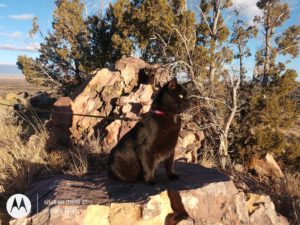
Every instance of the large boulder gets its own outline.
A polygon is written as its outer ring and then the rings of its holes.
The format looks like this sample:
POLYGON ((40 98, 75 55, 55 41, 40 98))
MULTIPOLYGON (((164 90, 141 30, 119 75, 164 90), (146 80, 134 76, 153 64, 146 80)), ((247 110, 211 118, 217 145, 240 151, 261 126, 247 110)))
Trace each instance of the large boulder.
MULTIPOLYGON (((89 137, 95 134, 100 138, 101 144, 101 148, 107 151, 114 147, 121 138, 137 123, 141 116, 149 111, 154 98, 160 88, 170 80, 170 73, 168 69, 159 65, 151 65, 138 58, 129 57, 118 60, 112 70, 107 69, 95 70, 75 92, 73 96, 60 98, 54 103, 53 112, 50 120, 46 123, 46 127, 50 130, 53 136, 62 144, 68 145, 73 143, 77 143, 86 137, 89 137), (90 117, 85 115, 99 116, 97 117, 90 117)), ((186 158, 188 161, 197 162, 197 152, 204 137, 203 131, 199 131, 197 124, 189 122, 183 126, 176 149, 176 158, 186 158)))
POLYGON ((96 133, 101 137, 104 148, 111 149, 125 133, 135 125, 141 115, 149 111, 154 97, 156 93, 170 78, 170 74, 167 68, 156 65, 150 65, 138 58, 129 57, 117 61, 113 70, 103 69, 94 71, 86 81, 76 90, 74 95, 70 97, 68 101, 58 99, 54 105, 56 109, 59 107, 67 112, 71 112, 71 124, 67 123, 57 123, 57 121, 62 120, 61 113, 53 113, 46 126, 62 143, 69 143, 69 139, 76 143, 86 137, 91 136, 96 133), (68 136, 57 136, 61 130, 67 130, 68 136), (79 116, 74 114, 93 115, 99 118, 84 116, 79 116), (121 117, 129 118, 131 120, 116 119, 121 117), (65 106, 60 103, 66 102, 65 106))
POLYGON ((249 193, 245 196, 247 196, 247 205, 248 211, 250 215, 250 223, 253 224, 260 224, 264 225, 269 224, 288 224, 287 219, 281 216, 278 217, 276 211, 275 212, 275 207, 269 196, 256 194, 252 193, 249 193))
POLYGON ((106 172, 96 175, 90 175, 82 178, 66 176, 55 176, 32 184, 26 194, 32 202, 32 213, 28 218, 9 221, 11 225, 41 224, 90 225, 114 225, 118 224, 125 225, 173 225, 178 224, 185 225, 189 224, 222 225, 242 224, 253 225, 288 225, 287 220, 276 213, 274 206, 269 197, 265 196, 246 197, 244 193, 239 191, 228 177, 213 169, 208 169, 195 164, 177 162, 175 166, 180 176, 179 181, 169 181, 163 170, 159 170, 157 176, 157 184, 151 187, 142 182, 132 183, 125 183, 110 179, 106 176, 106 172))
POLYGON ((198 158, 198 151, 202 144, 202 142, 205 138, 203 130, 188 130, 182 129, 179 135, 178 141, 175 150, 175 154, 176 152, 175 158, 178 159, 183 158, 181 159, 186 159, 187 162, 191 162, 196 163, 198 158))
POLYGON ((272 154, 269 153, 268 152, 264 158, 258 158, 257 156, 253 156, 250 161, 249 168, 250 170, 254 172, 258 175, 260 179, 263 177, 268 177, 273 180, 280 179, 284 177, 284 175, 281 169, 278 164, 275 160, 272 154))

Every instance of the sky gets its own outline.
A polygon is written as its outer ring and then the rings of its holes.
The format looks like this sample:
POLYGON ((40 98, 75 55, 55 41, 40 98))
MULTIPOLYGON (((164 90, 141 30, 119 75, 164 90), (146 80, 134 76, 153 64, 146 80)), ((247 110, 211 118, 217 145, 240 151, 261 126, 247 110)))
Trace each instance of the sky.
POLYGON ((26 55, 32 57, 37 57, 38 53, 37 49, 41 41, 41 37, 30 38, 28 33, 32 27, 32 20, 36 15, 39 19, 39 24, 41 29, 45 34, 50 27, 51 27, 52 15, 54 8, 54 0, 0 0, 0 74, 8 75, 13 74, 22 74, 16 67, 16 60, 19 55, 26 55))
MULTIPOLYGON (((38 48, 42 40, 40 34, 33 38, 30 38, 28 33, 32 27, 32 19, 37 16, 41 32, 45 35, 51 30, 52 16, 55 7, 54 0, 0 0, 0 75, 20 75, 21 73, 16 66, 16 60, 19 55, 26 55, 34 58, 38 56, 38 48)), ((239 10, 241 17, 247 21, 251 22, 254 16, 262 14, 256 6, 256 0, 233 0, 233 7, 239 10)), ((286 26, 294 24, 300 25, 300 0, 288 0, 291 8, 291 18, 282 29, 277 30, 276 32, 281 32, 286 26)), ((253 54, 247 62, 246 68, 249 75, 252 74, 254 65, 254 55, 256 50, 262 43, 262 37, 249 42, 249 46, 253 54)), ((89 14, 99 10, 98 4, 101 0, 86 0, 87 4, 86 11, 89 14)), ((297 70, 300 77, 300 56, 295 59, 293 59, 291 63, 287 64, 287 67, 297 70)), ((287 56, 278 60, 284 61, 288 60, 287 56)), ((229 19, 228 24, 232 23, 229 19)))
MULTIPOLYGON (((239 15, 242 19, 250 24, 255 16, 258 15, 259 17, 263 13, 257 8, 256 3, 259 0, 232 0, 233 4, 233 8, 239 10, 239 15)), ((292 25, 300 25, 300 0, 282 0, 288 3, 291 11, 290 14, 290 19, 286 21, 286 22, 282 27, 276 28, 274 35, 278 35, 282 33, 286 28, 292 25)), ((253 39, 249 41, 248 46, 250 49, 252 54, 249 59, 245 60, 245 65, 247 73, 248 78, 252 78, 254 66, 255 66, 255 52, 262 46, 264 38, 261 31, 258 34, 257 38, 253 39)), ((276 61, 284 62, 287 68, 293 69, 297 71, 298 75, 297 80, 300 81, 300 56, 293 58, 286 56, 278 56, 276 61), (289 60, 292 62, 287 62, 289 60)), ((237 67, 238 61, 235 61, 237 67)))

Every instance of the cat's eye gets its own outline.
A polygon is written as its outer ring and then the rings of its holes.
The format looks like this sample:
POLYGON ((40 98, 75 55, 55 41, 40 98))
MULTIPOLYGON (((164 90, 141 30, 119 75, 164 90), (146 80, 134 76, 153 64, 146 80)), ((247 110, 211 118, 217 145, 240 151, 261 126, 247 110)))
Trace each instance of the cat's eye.
POLYGON ((184 96, 183 95, 179 95, 179 98, 183 98, 184 96))

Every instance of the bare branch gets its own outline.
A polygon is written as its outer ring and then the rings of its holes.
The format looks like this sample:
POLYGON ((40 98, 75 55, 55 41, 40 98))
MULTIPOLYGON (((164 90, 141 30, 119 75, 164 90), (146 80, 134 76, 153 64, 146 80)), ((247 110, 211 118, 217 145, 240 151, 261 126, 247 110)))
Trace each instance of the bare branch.
POLYGON ((218 6, 217 12, 215 13, 217 13, 215 19, 214 17, 213 28, 213 35, 215 35, 218 29, 217 28, 219 18, 221 10, 222 0, 220 0, 218 6))
POLYGON ((205 23, 207 26, 211 35, 213 35, 213 33, 211 29, 207 19, 206 16, 202 10, 200 6, 197 6, 197 7, 199 10, 205 22, 205 23))
POLYGON ((189 48, 186 37, 181 34, 175 26, 176 25, 172 25, 173 28, 180 37, 182 40, 185 46, 186 52, 188 56, 189 62, 191 67, 193 66, 193 62, 191 57, 189 48))
MULTIPOLYGON (((53 83, 54 83, 59 87, 63 86, 62 85, 62 84, 52 78, 49 74, 43 67, 39 65, 34 65, 32 64, 30 65, 32 69, 35 69, 35 66, 38 66, 38 69, 41 70, 42 73, 48 78, 47 80, 53 83)), ((44 78, 35 78, 33 80, 41 80, 44 78)))
POLYGON ((280 53, 281 52, 285 51, 296 46, 299 46, 300 48, 299 44, 300 46, 300 42, 296 43, 298 44, 291 45, 283 49, 279 49, 280 53))
POLYGON ((224 105, 229 108, 230 108, 226 102, 224 101, 219 100, 214 98, 207 97, 194 95, 189 96, 192 98, 203 99, 205 100, 218 102, 224 105))
POLYGON ((218 31, 221 30, 225 25, 226 27, 227 22, 232 19, 235 15, 234 11, 233 13, 230 14, 232 15, 227 16, 227 18, 222 22, 222 26, 221 24, 220 27, 219 26, 218 31))

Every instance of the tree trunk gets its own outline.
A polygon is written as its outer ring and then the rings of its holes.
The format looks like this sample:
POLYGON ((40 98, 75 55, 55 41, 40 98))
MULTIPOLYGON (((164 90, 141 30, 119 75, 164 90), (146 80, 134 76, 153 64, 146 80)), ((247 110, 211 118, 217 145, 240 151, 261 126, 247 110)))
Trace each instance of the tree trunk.
POLYGON ((228 153, 228 138, 226 134, 222 133, 221 133, 219 138, 220 138, 219 154, 220 160, 220 164, 222 169, 225 170, 228 164, 230 159, 228 153))
POLYGON ((78 60, 75 60, 75 78, 80 84, 82 80, 81 81, 80 71, 79 67, 80 65, 78 60))
POLYGON ((226 167, 230 162, 230 158, 228 152, 229 143, 228 140, 229 130, 234 118, 237 111, 237 91, 239 87, 240 83, 240 81, 237 81, 237 83, 235 85, 232 77, 230 77, 230 80, 232 88, 232 104, 231 111, 227 118, 226 118, 223 129, 219 137, 220 141, 219 149, 219 153, 221 168, 223 169, 227 168, 226 167))
POLYGON ((244 80, 244 76, 243 61, 243 53, 242 48, 240 43, 238 47, 239 53, 239 57, 240 55, 239 60, 239 69, 240 77, 240 81, 242 84, 244 80))
POLYGON ((210 65, 209 74, 209 80, 212 86, 213 86, 215 77, 215 64, 213 61, 210 65))
POLYGON ((214 87, 215 73, 216 68, 215 55, 217 40, 217 33, 218 29, 219 21, 221 10, 221 1, 216 0, 214 1, 213 2, 213 23, 211 37, 212 39, 210 47, 210 52, 211 60, 209 74, 209 79, 212 86, 213 87, 214 87))
POLYGON ((269 12, 267 12, 267 15, 265 27, 265 54, 264 67, 264 71, 263 76, 262 85, 265 86, 268 84, 269 78, 270 59, 270 44, 271 36, 270 19, 269 12))
POLYGON ((210 60, 209 73, 209 80, 212 87, 214 87, 215 75, 216 66, 214 65, 216 64, 215 61, 216 42, 215 36, 212 37, 213 41, 211 41, 210 48, 210 58, 211 62, 210 60))

